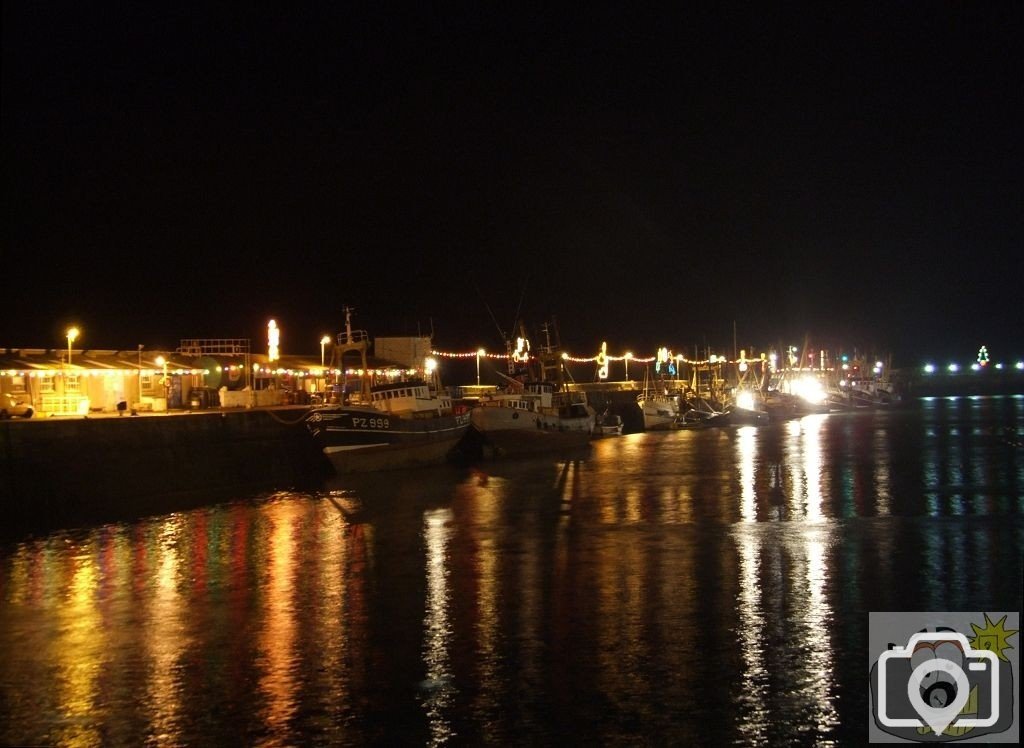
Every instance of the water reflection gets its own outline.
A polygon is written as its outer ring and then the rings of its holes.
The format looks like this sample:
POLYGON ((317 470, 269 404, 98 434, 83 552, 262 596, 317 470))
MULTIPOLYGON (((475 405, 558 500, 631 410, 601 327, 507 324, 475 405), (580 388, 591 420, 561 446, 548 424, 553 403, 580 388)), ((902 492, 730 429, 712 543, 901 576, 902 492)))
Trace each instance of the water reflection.
POLYGON ((187 633, 183 617, 187 612, 179 586, 185 582, 181 578, 181 551, 178 544, 191 542, 194 538, 183 535, 185 520, 178 514, 161 527, 155 529, 153 541, 146 546, 152 551, 152 589, 145 599, 144 630, 150 671, 146 703, 153 736, 158 741, 166 741, 178 733, 182 697, 181 666, 179 661, 186 646, 187 633))
POLYGON ((79 547, 66 570, 69 574, 66 590, 61 591, 65 604, 58 608, 58 627, 52 651, 57 668, 57 698, 60 720, 56 733, 59 743, 76 746, 96 744, 100 737, 97 726, 90 718, 97 706, 98 683, 107 646, 95 597, 100 582, 95 557, 98 550, 94 542, 79 547))
POLYGON ((476 581, 475 604, 470 609, 470 640, 476 640, 469 653, 472 669, 481 685, 470 701, 470 710, 476 714, 495 714, 501 709, 502 688, 501 683, 503 640, 501 628, 502 608, 502 590, 506 541, 502 532, 501 509, 507 483, 501 479, 489 480, 484 473, 473 473, 456 488, 454 523, 461 528, 463 546, 467 557, 465 565, 452 569, 460 579, 476 581))
POLYGON ((264 623, 260 631, 257 644, 259 661, 263 664, 258 686, 266 701, 260 715, 272 734, 288 735, 287 727, 297 707, 295 692, 298 674, 295 646, 296 610, 295 596, 298 506, 296 502, 275 502, 269 506, 267 520, 271 527, 266 557, 263 561, 263 572, 266 576, 261 582, 264 593, 260 618, 264 623))
POLYGON ((777 425, 628 435, 599 441, 584 455, 519 460, 335 481, 316 494, 282 493, 134 523, 54 535, 4 548, 0 557, 0 744, 326 744, 779 743, 864 742, 864 647, 867 610, 1020 608, 1022 454, 999 440, 995 424, 1020 423, 1022 404, 964 400, 930 404, 912 412, 809 417, 777 425))
POLYGON ((426 545, 426 570, 427 594, 424 630, 423 658, 426 670, 424 706, 430 730, 430 742, 434 745, 446 742, 454 736, 447 712, 452 704, 455 688, 452 681, 451 658, 450 650, 452 635, 449 607, 448 563, 447 548, 451 532, 451 509, 434 509, 424 513, 424 533, 426 545))
POLYGON ((771 741, 779 723, 797 718, 814 727, 820 740, 838 726, 831 645, 829 637, 833 614, 826 594, 829 581, 827 552, 833 531, 822 515, 823 493, 822 416, 811 416, 786 425, 785 463, 790 468, 781 475, 778 462, 760 467, 769 473, 767 484, 770 496, 785 490, 788 512, 762 518, 786 522, 759 522, 755 507, 757 493, 758 441, 761 431, 753 427, 741 427, 736 434, 736 456, 740 479, 740 521, 732 528, 739 555, 739 581, 736 632, 744 669, 733 696, 740 718, 735 722, 743 740, 759 744, 771 741), (784 696, 780 698, 780 671, 785 671, 784 696))

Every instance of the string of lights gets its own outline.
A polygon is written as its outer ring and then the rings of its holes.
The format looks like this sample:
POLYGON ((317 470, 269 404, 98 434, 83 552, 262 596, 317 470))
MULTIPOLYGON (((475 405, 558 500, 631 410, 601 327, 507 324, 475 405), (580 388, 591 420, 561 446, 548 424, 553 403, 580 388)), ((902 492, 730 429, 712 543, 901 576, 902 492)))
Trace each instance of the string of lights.
MULTIPOLYGON (((672 354, 668 351, 667 355, 657 355, 646 357, 639 357, 629 353, 618 355, 600 353, 587 357, 575 356, 568 353, 561 353, 561 359, 573 363, 597 363, 602 357, 609 362, 627 361, 643 364, 648 364, 657 361, 683 363, 694 365, 756 363, 766 359, 763 357, 754 359, 742 357, 732 361, 725 356, 710 355, 707 359, 692 359, 680 354, 672 354)), ((431 355, 442 358, 453 359, 472 359, 477 357, 498 360, 507 360, 510 356, 505 353, 456 352, 432 350, 431 355)), ((529 358, 536 360, 538 357, 531 354, 529 358)))

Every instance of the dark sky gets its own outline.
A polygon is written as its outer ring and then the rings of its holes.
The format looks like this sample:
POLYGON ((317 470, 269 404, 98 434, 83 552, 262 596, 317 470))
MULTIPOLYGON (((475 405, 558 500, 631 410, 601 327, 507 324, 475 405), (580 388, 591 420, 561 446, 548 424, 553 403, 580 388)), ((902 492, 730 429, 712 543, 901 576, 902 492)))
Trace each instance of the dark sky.
POLYGON ((1023 3, 734 5, 640 15, 630 3, 606 10, 522 8, 500 18, 489 8, 459 13, 432 8, 359 11, 353 3, 323 4, 335 11, 210 9, 206 5, 14 2, 3 4, 2 130, 4 206, 1 346, 61 347, 68 323, 80 324, 85 348, 175 345, 183 337, 251 337, 259 348, 269 318, 277 318, 286 352, 315 352, 321 335, 343 327, 343 305, 356 307, 356 324, 377 336, 430 331, 444 350, 499 349, 518 311, 531 327, 555 316, 566 348, 587 356, 605 339, 613 352, 711 346, 731 353, 734 321, 740 346, 803 343, 892 351, 900 362, 951 355, 969 358, 983 342, 997 358, 1024 355, 1021 315, 1023 3))

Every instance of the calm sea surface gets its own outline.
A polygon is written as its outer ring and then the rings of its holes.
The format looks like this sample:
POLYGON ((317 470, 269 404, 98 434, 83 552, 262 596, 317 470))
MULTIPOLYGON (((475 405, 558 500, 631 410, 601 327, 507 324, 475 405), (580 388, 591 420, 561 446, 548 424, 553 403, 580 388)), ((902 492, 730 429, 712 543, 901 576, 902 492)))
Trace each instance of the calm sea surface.
POLYGON ((1024 536, 1024 449, 1006 438, 1007 428, 1024 433, 1024 397, 919 400, 891 412, 807 417, 778 425, 639 434, 603 439, 572 458, 509 459, 468 469, 451 467, 333 480, 319 492, 251 496, 189 512, 32 538, 0 546, 0 744, 63 745, 431 745, 864 743, 868 723, 867 622, 871 610, 1021 610, 1024 536))

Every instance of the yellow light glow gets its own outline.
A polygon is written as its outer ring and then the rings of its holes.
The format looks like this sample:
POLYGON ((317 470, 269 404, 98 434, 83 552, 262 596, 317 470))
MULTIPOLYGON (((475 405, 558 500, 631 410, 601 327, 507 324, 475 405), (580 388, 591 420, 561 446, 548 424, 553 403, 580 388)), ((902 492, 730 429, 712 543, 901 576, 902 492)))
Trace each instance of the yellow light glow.
MULTIPOLYGON (((602 342, 600 351, 597 355, 596 360, 598 367, 598 376, 600 380, 606 380, 608 376, 607 346, 606 342, 602 342)), ((564 358, 567 354, 563 354, 564 358)))
POLYGON ((517 346, 512 355, 513 360, 518 363, 525 362, 528 360, 530 347, 528 340, 520 336, 517 340, 517 346))
POLYGON ((814 377, 806 376, 798 379, 793 382, 792 393, 813 404, 818 404, 824 402, 827 397, 827 395, 821 382, 814 377))
POLYGON ((280 331, 275 320, 271 319, 268 323, 268 360, 275 361, 279 359, 279 351, 280 331))

